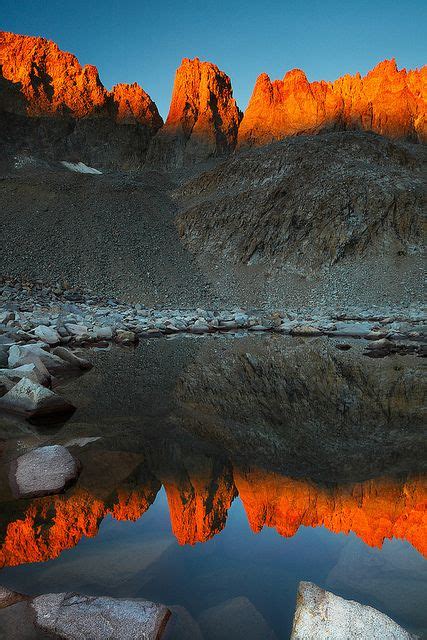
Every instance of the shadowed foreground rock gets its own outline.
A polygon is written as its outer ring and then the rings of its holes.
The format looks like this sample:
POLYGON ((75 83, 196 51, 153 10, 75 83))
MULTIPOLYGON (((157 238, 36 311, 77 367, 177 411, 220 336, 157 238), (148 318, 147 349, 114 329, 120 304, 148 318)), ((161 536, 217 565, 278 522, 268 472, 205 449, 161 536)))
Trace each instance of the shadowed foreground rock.
POLYGON ((362 605, 354 601, 344 599, 324 590, 309 582, 300 582, 297 599, 297 606, 295 614, 291 640, 351 640, 414 640, 418 637, 409 633, 387 616, 371 607, 362 605))
POLYGON ((6 411, 23 414, 28 417, 35 418, 43 416, 68 414, 73 412, 75 408, 70 402, 46 388, 26 378, 22 378, 7 394, 0 399, 0 408, 6 411))
POLYGON ((66 640, 103 640, 107 638, 111 640, 159 640, 170 615, 169 611, 165 606, 144 600, 122 600, 105 597, 94 597, 69 593, 41 595, 33 599, 31 605, 36 615, 36 625, 48 632, 56 635, 66 640))
POLYGON ((27 498, 59 493, 78 477, 80 464, 69 452, 65 447, 58 445, 53 445, 35 449, 21 456, 11 464, 10 473, 10 482, 12 490, 17 497, 27 498))
POLYGON ((14 604, 21 601, 26 600, 26 596, 16 592, 12 591, 5 587, 0 585, 0 609, 5 608, 14 604))

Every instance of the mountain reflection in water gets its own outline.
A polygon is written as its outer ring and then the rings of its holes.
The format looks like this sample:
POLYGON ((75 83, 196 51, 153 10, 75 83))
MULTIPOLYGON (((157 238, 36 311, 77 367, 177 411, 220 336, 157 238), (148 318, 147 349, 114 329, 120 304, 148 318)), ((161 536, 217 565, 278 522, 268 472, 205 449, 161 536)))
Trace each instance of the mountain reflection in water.
POLYGON ((427 485, 425 479, 425 441, 421 360, 413 356, 396 356, 375 360, 364 357, 362 341, 353 341, 351 351, 341 352, 327 339, 222 338, 145 341, 134 351, 113 350, 96 353, 94 369, 66 385, 63 392, 79 408, 67 423, 56 427, 30 426, 1 415, 0 468, 0 564, 5 585, 30 591, 72 589, 130 597, 145 597, 186 607, 194 615, 229 598, 245 594, 262 612, 280 638, 289 636, 297 580, 312 579, 346 596, 374 605, 418 632, 425 628, 417 585, 424 585, 419 563, 427 553, 427 485), (64 494, 29 500, 14 500, 7 481, 8 462, 23 451, 48 443, 65 444, 83 463, 78 483, 64 494), (401 583, 409 597, 395 597, 401 583), (138 557, 137 571, 131 558, 138 557))
MULTIPOLYGON (((427 518, 426 514, 427 488, 422 478, 412 478, 403 483, 390 479, 369 480, 363 483, 328 488, 257 469, 248 472, 226 469, 221 475, 213 477, 209 473, 204 477, 188 477, 185 484, 169 480, 164 485, 168 502, 172 531, 180 545, 206 542, 225 528, 228 511, 234 498, 239 495, 252 531, 257 533, 265 526, 275 528, 282 537, 293 537, 301 526, 312 527, 324 526, 332 532, 348 534, 351 530, 367 545, 381 548, 385 539, 397 538, 410 542, 422 555, 427 555, 427 518)), ((69 495, 53 496, 33 500, 20 517, 7 524, 0 551, 0 566, 13 566, 25 563, 40 562, 55 558, 64 550, 75 546, 83 536, 92 537, 97 535, 101 521, 108 515, 119 521, 135 521, 143 515, 154 501, 161 483, 152 477, 142 485, 118 489, 114 498, 105 501, 84 489, 77 489, 69 495)))

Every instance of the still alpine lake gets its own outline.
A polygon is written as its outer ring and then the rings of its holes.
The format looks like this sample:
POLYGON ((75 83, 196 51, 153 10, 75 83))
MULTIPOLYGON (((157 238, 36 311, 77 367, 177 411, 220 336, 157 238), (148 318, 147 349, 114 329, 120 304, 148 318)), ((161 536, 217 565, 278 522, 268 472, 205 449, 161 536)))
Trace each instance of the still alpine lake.
POLYGON ((147 599, 167 604, 174 611, 164 637, 170 639, 241 640, 288 639, 291 632, 298 582, 306 579, 336 594, 375 607, 421 637, 427 637, 426 590, 426 528, 425 433, 423 417, 422 359, 411 355, 370 358, 363 354, 363 340, 349 340, 350 350, 339 350, 331 339, 246 335, 144 340, 136 349, 112 348, 85 352, 95 366, 81 377, 60 381, 58 390, 78 408, 66 423, 31 423, 4 414, 0 415, 0 584, 27 594, 69 591, 88 594, 147 599), (28 500, 14 500, 8 481, 9 461, 33 448, 52 443, 65 445, 83 464, 78 481, 63 494, 28 500))

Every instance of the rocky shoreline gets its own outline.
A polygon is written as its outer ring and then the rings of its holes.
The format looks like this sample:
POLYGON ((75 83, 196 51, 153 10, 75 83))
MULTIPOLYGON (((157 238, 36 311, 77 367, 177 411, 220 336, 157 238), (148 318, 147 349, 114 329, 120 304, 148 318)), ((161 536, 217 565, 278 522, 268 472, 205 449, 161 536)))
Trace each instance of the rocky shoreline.
MULTIPOLYGON (((207 632, 207 638, 213 637, 211 631, 215 630, 215 638, 223 640, 230 638, 238 627, 248 639, 262 637, 269 640, 275 640, 276 636, 260 613, 246 597, 234 598, 208 610, 200 620, 200 626, 184 608, 171 605, 167 606, 140 599, 125 599, 91 596, 74 593, 50 593, 33 597, 12 591, 0 585, 0 619, 7 630, 19 628, 25 631, 28 638, 54 637, 69 640, 88 638, 92 640, 100 640, 108 636, 112 640, 158 640, 162 637, 173 640, 175 628, 185 626, 189 637, 203 639, 201 628, 207 632)), ((386 615, 375 609, 352 600, 348 600, 322 589, 313 583, 301 581, 298 586, 297 600, 291 636, 290 640, 307 640, 315 637, 320 639, 369 638, 373 640, 416 640, 417 636, 408 632, 386 615)))
POLYGON ((74 351, 83 347, 106 348, 112 343, 127 347, 136 345, 140 340, 164 336, 168 338, 179 335, 196 337, 225 334, 239 336, 251 334, 272 333, 303 338, 325 336, 333 340, 336 348, 343 350, 352 349, 351 340, 358 339, 364 340, 364 356, 376 358, 395 354, 424 356, 426 352, 424 324, 421 314, 407 310, 405 314, 388 310, 358 310, 348 313, 338 312, 329 316, 302 310, 300 314, 283 310, 258 311, 233 308, 225 310, 193 309, 163 309, 147 308, 140 304, 130 305, 111 298, 107 299, 65 286, 47 287, 42 282, 28 283, 4 279, 0 289, 0 409, 36 419, 69 414, 76 410, 72 404, 51 390, 56 378, 74 374, 91 368, 91 363, 74 351))
MULTIPOLYGON (((374 342, 384 340, 408 347, 421 344, 424 338, 424 315, 414 308, 405 308, 394 310, 390 308, 362 308, 345 311, 338 309, 329 315, 315 309, 305 309, 288 311, 284 309, 264 310, 247 310, 237 307, 225 309, 191 309, 149 308, 139 304, 132 305, 121 302, 117 299, 97 296, 86 290, 82 291, 65 285, 47 286, 40 281, 33 283, 23 283, 17 280, 3 279, 0 283, 0 332, 3 344, 10 344, 3 338, 6 333, 12 342, 23 343, 38 340, 53 346, 60 344, 82 346, 113 341, 123 344, 132 344, 143 338, 166 336, 182 333, 197 335, 227 332, 272 332, 306 337, 323 335, 339 338, 363 338, 374 342)), ((386 348, 387 344, 382 342, 381 349, 386 348)))

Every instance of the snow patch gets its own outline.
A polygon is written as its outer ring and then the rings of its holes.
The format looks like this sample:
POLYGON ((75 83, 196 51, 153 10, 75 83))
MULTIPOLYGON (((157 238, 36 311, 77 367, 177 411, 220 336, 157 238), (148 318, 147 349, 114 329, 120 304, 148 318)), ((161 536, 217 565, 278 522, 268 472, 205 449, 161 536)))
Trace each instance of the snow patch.
POLYGON ((89 174, 98 174, 96 175, 102 174, 102 172, 94 168, 88 166, 81 162, 75 163, 65 161, 61 161, 61 164, 65 167, 74 172, 89 174))
POLYGON ((25 156, 19 155, 14 157, 14 168, 17 169, 21 169, 27 166, 35 166, 38 164, 37 163, 36 159, 31 156, 25 156))

